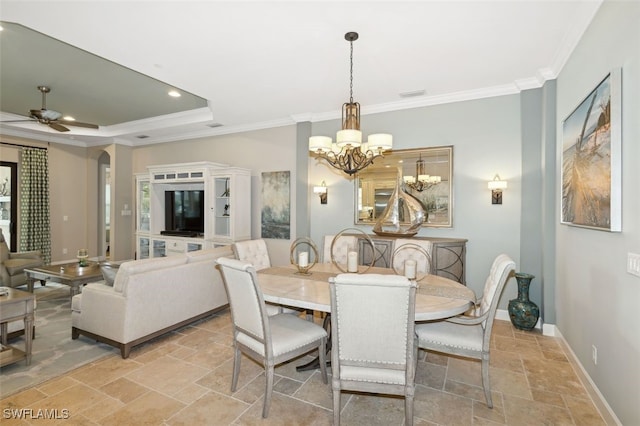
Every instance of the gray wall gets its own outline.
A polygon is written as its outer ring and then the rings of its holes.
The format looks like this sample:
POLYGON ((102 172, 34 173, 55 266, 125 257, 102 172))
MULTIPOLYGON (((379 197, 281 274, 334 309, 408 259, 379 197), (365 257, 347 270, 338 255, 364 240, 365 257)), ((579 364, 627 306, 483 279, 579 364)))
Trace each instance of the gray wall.
MULTIPOLYGON (((611 70, 618 67, 622 68, 622 233, 611 233, 561 225, 557 229, 557 249, 556 300, 557 326, 622 423, 626 425, 640 425, 640 328, 638 324, 638 302, 640 298, 640 278, 626 273, 627 252, 640 253, 640 169, 638 162, 640 153, 640 2, 605 1, 557 79, 557 160, 560 165, 562 129, 560 123, 611 70), (598 362, 595 366, 591 359, 592 344, 598 349, 598 362)), ((556 217, 560 217, 560 206, 556 206, 556 217)))
MULTIPOLYGON (((498 254, 507 253, 520 265, 520 248, 522 147, 521 134, 521 105, 520 94, 485 99, 364 116, 361 127, 365 136, 372 133, 384 132, 393 133, 395 149, 401 149, 447 145, 453 145, 454 216, 452 228, 421 228, 419 236, 467 238, 467 285, 480 295, 491 264, 498 254), (504 192, 502 205, 492 205, 487 183, 497 173, 508 182, 508 189, 504 192)), ((323 234, 334 234, 342 229, 354 226, 354 183, 322 162, 312 161, 309 168, 309 186, 318 185, 323 179, 329 188, 328 204, 321 206, 316 196, 311 196, 311 238, 321 247, 323 234)), ((334 121, 313 123, 312 134, 334 137, 340 122, 334 121)), ((509 299, 515 298, 517 291, 514 281, 508 285, 503 294, 501 305, 505 306, 509 299)), ((363 231, 371 232, 371 226, 362 226, 363 231)))

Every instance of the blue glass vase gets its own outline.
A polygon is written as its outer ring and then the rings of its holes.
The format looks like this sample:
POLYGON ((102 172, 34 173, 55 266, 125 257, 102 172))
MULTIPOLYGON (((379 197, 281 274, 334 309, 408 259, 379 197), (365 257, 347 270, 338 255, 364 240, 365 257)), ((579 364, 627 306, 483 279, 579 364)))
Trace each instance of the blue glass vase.
POLYGON ((529 287, 532 280, 536 276, 525 273, 516 273, 515 275, 518 287, 518 297, 509 301, 508 308, 509 315, 512 323, 517 329, 524 330, 530 330, 534 328, 539 318, 539 309, 537 305, 529 300, 529 287))

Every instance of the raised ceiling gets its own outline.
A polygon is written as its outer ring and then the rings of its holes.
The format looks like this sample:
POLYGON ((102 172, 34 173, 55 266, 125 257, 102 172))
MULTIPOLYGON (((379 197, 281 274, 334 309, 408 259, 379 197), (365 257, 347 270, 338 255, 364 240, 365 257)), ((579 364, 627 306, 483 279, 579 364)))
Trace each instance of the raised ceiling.
POLYGON ((37 85, 51 85, 46 108, 73 115, 77 120, 101 125, 99 130, 76 128, 63 134, 37 123, 0 123, 0 133, 56 142, 89 145, 108 142, 146 144, 336 118, 349 93, 349 46, 343 34, 356 30, 361 36, 354 44, 354 99, 361 103, 364 114, 513 93, 542 85, 545 80, 555 78, 602 1, 414 1, 410 2, 204 1, 3 1, 0 16, 4 30, 0 34, 0 121, 18 119, 42 103, 37 85), (183 97, 168 98, 168 89, 178 89, 183 97), (401 95, 425 90, 422 95, 407 97, 401 95))

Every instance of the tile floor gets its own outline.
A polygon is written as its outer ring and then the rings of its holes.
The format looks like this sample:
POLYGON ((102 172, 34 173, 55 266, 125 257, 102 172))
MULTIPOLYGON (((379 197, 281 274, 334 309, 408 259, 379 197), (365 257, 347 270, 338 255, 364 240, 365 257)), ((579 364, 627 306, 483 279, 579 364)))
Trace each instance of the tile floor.
MULTIPOLYGON (((129 359, 111 356, 74 370, 62 376, 8 397, 0 401, 3 425, 19 424, 148 425, 327 425, 332 423, 332 402, 330 385, 323 385, 319 371, 298 373, 294 368, 311 357, 278 366, 269 418, 264 421, 261 417, 264 377, 260 366, 244 357, 237 391, 231 394, 232 345, 230 317, 227 312, 166 336, 133 350, 129 359), (13 408, 28 419, 18 420, 10 415, 13 408), (57 418, 47 422, 41 418, 46 416, 57 418)), ((560 339, 517 330, 507 321, 496 321, 492 344, 491 375, 494 409, 486 408, 480 381, 480 367, 478 362, 429 353, 418 362, 414 408, 416 425, 595 425, 612 424, 612 420, 603 418, 590 397, 593 391, 570 360, 560 339)), ((342 394, 342 425, 402 425, 404 418, 403 399, 359 394, 342 394)))

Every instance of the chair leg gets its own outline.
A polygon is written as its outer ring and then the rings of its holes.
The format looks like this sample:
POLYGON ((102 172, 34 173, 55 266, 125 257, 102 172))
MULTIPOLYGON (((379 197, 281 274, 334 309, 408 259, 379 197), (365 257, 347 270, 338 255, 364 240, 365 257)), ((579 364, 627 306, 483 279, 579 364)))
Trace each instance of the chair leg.
POLYGON ((341 391, 339 385, 336 381, 332 381, 333 383, 332 389, 333 391, 333 415, 334 419, 333 424, 335 426, 339 426, 340 422, 341 400, 341 391))
POLYGON ((412 408, 413 404, 413 398, 411 397, 406 397, 405 400, 405 425, 408 426, 412 426, 413 424, 413 412, 412 408))
POLYGON ((405 395, 405 426, 413 426, 413 414, 414 398, 414 394, 415 388, 411 388, 413 389, 408 389, 405 395))
POLYGON ((263 410, 262 417, 267 419, 268 415, 271 401, 272 391, 274 379, 274 365, 265 365, 266 384, 265 391, 263 410))
POLYGON ((235 392, 237 385, 240 368, 241 360, 241 352, 236 346, 234 356, 234 361, 232 377, 231 390, 233 392, 235 392))
POLYGON ((327 373, 326 348, 326 338, 324 338, 321 342, 319 349, 319 361, 322 377, 323 383, 326 384, 328 383, 327 373))
POLYGON ((489 360, 487 355, 486 360, 483 356, 481 370, 482 368, 482 382, 484 390, 486 400, 488 408, 493 408, 490 385, 489 372, 489 360))

